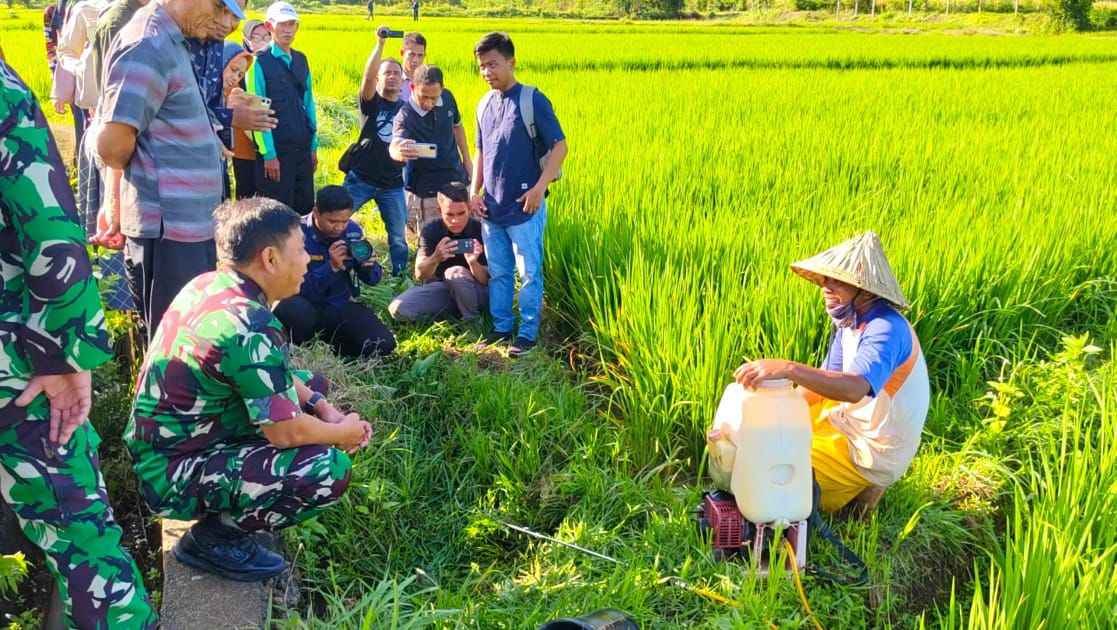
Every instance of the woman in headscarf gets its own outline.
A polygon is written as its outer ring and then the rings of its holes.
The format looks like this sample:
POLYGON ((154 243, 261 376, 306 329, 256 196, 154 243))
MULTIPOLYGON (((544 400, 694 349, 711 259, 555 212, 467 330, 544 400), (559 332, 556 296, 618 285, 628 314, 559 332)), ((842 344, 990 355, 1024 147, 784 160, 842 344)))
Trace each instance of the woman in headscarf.
POLYGON ((925 358, 914 330, 900 311, 909 308, 877 236, 870 231, 790 267, 795 272, 818 285, 835 330, 823 367, 817 368, 787 360, 765 359, 745 363, 735 371, 736 380, 747 388, 769 379, 789 379, 800 387, 810 406, 813 422, 812 467, 822 492, 820 509, 833 512, 856 498, 861 507, 874 508, 885 488, 903 475, 915 455, 929 406, 930 390, 925 358))
POLYGON ((243 38, 242 44, 245 50, 252 54, 267 48, 271 43, 271 36, 263 21, 255 19, 250 19, 245 22, 242 32, 243 38))
MULTIPOLYGON (((250 131, 234 128, 226 146, 232 151, 233 170, 236 183, 236 198, 243 199, 256 195, 254 162, 257 154, 255 144, 250 131)), ((250 97, 243 91, 244 77, 254 60, 254 56, 243 47, 231 41, 226 41, 223 56, 223 69, 224 91, 227 105, 231 98, 250 97)), ((261 30, 266 31, 258 20, 250 20, 244 31, 247 40, 251 33, 251 21, 261 25, 261 30)))

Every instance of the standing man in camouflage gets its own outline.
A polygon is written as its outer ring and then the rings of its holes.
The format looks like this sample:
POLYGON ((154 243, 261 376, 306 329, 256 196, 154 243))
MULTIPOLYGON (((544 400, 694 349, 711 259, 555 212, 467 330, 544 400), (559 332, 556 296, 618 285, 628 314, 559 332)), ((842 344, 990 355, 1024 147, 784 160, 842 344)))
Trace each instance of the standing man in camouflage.
POLYGON ((0 492, 16 513, 25 534, 43 550, 62 595, 68 626, 86 628, 154 628, 156 619, 135 563, 119 545, 122 533, 114 518, 96 456, 100 438, 86 419, 91 405, 91 369, 110 359, 107 329, 67 173, 35 97, 7 64, 0 61, 0 276, 3 280, 0 296, 5 308, 0 314, 0 492))
POLYGON ((124 435, 148 505, 158 514, 184 520, 199 519, 173 551, 182 563, 238 581, 258 581, 278 575, 284 568, 284 557, 257 544, 250 533, 290 526, 316 515, 341 497, 349 483, 350 454, 367 444, 372 428, 355 414, 343 414, 294 374, 287 361, 288 339, 269 306, 298 292, 308 263, 298 214, 273 199, 259 197, 222 204, 214 213, 216 246, 221 270, 198 276, 179 293, 165 314, 149 348, 139 379, 132 418, 124 435))

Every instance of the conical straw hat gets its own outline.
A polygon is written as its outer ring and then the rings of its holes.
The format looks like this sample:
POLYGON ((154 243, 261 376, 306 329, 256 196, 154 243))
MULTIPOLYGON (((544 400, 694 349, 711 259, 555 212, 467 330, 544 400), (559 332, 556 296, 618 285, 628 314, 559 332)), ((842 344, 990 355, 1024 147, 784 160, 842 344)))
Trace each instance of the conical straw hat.
POLYGON ((854 286, 883 298, 902 309, 909 309, 910 305, 904 296, 897 281, 877 235, 870 230, 812 257, 792 264, 791 269, 808 280, 821 285, 823 278, 831 278, 854 286))

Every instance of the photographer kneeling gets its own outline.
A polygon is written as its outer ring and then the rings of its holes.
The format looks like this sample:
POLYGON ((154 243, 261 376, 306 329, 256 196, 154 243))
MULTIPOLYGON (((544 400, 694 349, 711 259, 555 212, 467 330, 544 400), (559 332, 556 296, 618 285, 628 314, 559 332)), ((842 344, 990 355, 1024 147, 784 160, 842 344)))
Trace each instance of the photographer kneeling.
POLYGON ((437 196, 441 220, 430 221, 421 231, 415 266, 415 278, 423 284, 408 289, 389 305, 389 312, 396 321, 403 322, 457 316, 466 321, 476 318, 488 302, 488 269, 482 243, 482 225, 471 217, 468 204, 469 190, 463 183, 449 182, 442 187, 437 196))
POLYGON ((275 308, 275 315, 289 331, 292 343, 302 344, 321 332, 339 354, 350 358, 388 355, 396 348, 395 337, 368 307, 352 300, 359 295, 359 281, 372 286, 380 282, 382 270, 359 226, 350 220, 353 213, 351 198, 341 186, 326 186, 318 192, 316 204, 301 225, 310 262, 298 295, 282 300, 275 308))

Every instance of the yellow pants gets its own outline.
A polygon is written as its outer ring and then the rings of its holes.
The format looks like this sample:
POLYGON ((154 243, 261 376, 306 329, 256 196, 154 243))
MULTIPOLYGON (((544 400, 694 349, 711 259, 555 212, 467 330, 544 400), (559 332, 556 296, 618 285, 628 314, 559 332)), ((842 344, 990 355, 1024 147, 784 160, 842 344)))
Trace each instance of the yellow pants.
POLYGON ((849 442, 845 435, 833 426, 828 419, 826 412, 839 403, 828 399, 811 406, 811 414, 813 425, 812 454, 812 466, 821 491, 820 510, 826 512, 832 512, 841 508, 872 484, 864 478, 852 462, 849 442))

